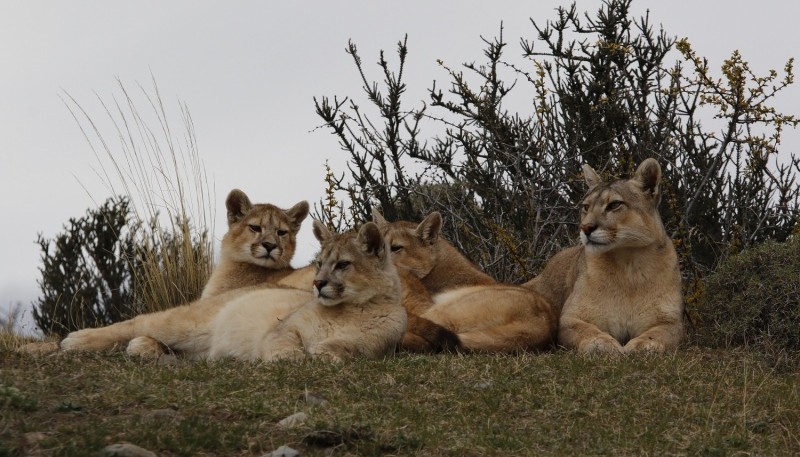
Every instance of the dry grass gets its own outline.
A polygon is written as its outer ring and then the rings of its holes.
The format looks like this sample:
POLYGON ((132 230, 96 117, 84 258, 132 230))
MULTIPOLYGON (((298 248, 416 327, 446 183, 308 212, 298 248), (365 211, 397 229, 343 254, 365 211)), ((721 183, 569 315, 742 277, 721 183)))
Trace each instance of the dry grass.
POLYGON ((263 364, 193 362, 182 360, 167 364, 132 359, 122 353, 22 356, 0 348, 4 362, 0 377, 0 423, 0 455, 43 450, 52 455, 83 455, 113 443, 128 441, 163 455, 260 455, 285 444, 302 451, 304 455, 489 455, 670 455, 725 454, 792 455, 800 446, 800 394, 798 361, 778 360, 753 352, 688 349, 672 355, 614 359, 582 357, 568 352, 517 355, 437 356, 400 355, 381 361, 360 360, 339 365, 318 362, 263 364), (282 428, 277 421, 301 410, 309 419, 297 428, 282 428), (43 432, 43 440, 25 449, 21 440, 26 432, 43 432), (307 394, 326 400, 322 405, 305 401, 307 394))
POLYGON ((106 117, 95 118, 67 92, 63 99, 96 157, 99 169, 95 170, 112 195, 125 195, 133 203, 135 220, 144 228, 140 236, 138 263, 135 273, 135 293, 143 298, 147 312, 159 310, 197 298, 205 283, 212 267, 215 199, 198 152, 193 121, 186 105, 180 104, 182 129, 180 133, 174 132, 154 78, 151 91, 137 84, 138 91, 134 94, 118 79, 119 94, 112 96, 109 103, 99 96, 96 97, 106 117))

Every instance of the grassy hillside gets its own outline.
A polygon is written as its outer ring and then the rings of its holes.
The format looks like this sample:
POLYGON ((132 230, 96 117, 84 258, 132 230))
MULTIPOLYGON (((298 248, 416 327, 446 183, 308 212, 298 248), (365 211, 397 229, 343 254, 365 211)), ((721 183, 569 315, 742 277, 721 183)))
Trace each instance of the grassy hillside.
POLYGON ((800 368, 795 360, 749 352, 688 348, 671 355, 612 359, 583 357, 564 351, 513 356, 401 355, 381 361, 357 361, 336 365, 317 362, 252 365, 238 362, 211 363, 165 358, 158 362, 133 359, 121 353, 28 355, 15 354, 7 343, 0 348, 0 455, 39 453, 46 455, 87 455, 115 443, 130 442, 161 455, 262 455, 285 444, 307 455, 486 455, 553 454, 666 455, 791 454, 800 448, 800 368), (277 423, 297 412, 305 412, 307 420, 291 428, 277 423))

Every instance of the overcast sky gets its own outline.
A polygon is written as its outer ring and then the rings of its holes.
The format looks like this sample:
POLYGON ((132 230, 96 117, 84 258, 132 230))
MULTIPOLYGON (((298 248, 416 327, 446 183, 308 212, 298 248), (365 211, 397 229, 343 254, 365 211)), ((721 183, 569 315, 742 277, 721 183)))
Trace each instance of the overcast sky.
MULTIPOLYGON (((554 9, 569 2, 547 1, 367 1, 245 2, 173 1, 68 1, 0 2, 0 206, 3 216, 0 246, 0 309, 14 302, 31 303, 36 297, 40 251, 35 243, 37 232, 52 238, 70 217, 78 217, 111 195, 93 171, 99 164, 60 97, 67 90, 94 118, 104 116, 95 94, 107 101, 119 94, 116 77, 134 89, 137 82, 149 88, 154 75, 174 128, 181 128, 178 101, 188 104, 195 126, 199 151, 215 192, 217 240, 225 231, 223 197, 236 186, 258 201, 268 201, 287 208, 303 198, 315 203, 322 195, 325 159, 342 172, 345 158, 335 139, 324 129, 313 131, 321 123, 314 113, 312 97, 324 95, 361 95, 358 76, 345 48, 349 38, 357 44, 372 79, 380 79, 375 63, 381 48, 394 63, 396 43, 408 33, 409 55, 406 70, 407 106, 425 98, 432 79, 446 86, 447 76, 435 61, 440 58, 451 67, 483 58, 481 36, 494 37, 503 21, 510 55, 519 56, 518 37, 535 38, 529 17, 541 22, 554 16, 554 9)), ((800 48, 796 22, 800 14, 800 1, 727 1, 723 2, 635 0, 633 6, 640 14, 649 8, 652 22, 662 25, 670 35, 689 38, 699 55, 708 57, 716 70, 733 49, 739 49, 757 72, 781 68, 800 48)), ((317 247, 307 225, 301 234, 296 264, 306 263, 317 247)), ((794 86, 779 99, 779 109, 800 114, 800 90, 794 86)), ((784 149, 797 153, 800 140, 797 130, 785 133, 784 149)), ((601 3, 597 1, 578 1, 578 9, 595 11, 601 3)), ((104 133, 113 140, 113 130, 104 133)))

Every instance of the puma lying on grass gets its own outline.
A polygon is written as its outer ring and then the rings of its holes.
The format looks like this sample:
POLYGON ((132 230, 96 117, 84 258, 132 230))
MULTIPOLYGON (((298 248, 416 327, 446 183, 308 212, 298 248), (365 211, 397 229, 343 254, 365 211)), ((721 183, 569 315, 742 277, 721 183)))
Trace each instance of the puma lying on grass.
POLYGON ((366 223, 358 233, 332 234, 320 223, 315 221, 314 233, 321 243, 321 250, 316 260, 315 276, 308 291, 290 288, 261 288, 245 287, 202 298, 191 304, 161 312, 142 315, 128 321, 97 329, 87 329, 71 333, 61 344, 63 350, 96 350, 112 347, 117 340, 130 339, 128 353, 152 353, 151 340, 193 357, 216 359, 228 357, 251 361, 260 360, 269 361, 281 359, 323 358, 337 361, 358 356, 377 357, 392 353, 406 330, 406 313, 401 302, 401 285, 382 235, 374 223, 366 223))
POLYGON ((642 351, 659 352, 676 348, 684 334, 680 270, 675 249, 663 226, 659 213, 661 169, 657 161, 651 158, 641 163, 632 179, 605 183, 590 166, 584 164, 584 174, 589 190, 581 205, 580 230, 581 244, 560 252, 550 260, 541 274, 524 284, 549 299, 560 313, 558 344, 586 353, 599 352, 616 353, 642 351))
MULTIPOLYGON (((388 222, 378 213, 373 213, 373 219, 381 229, 390 245, 393 261, 399 269, 410 272, 419 279, 431 298, 429 305, 415 310, 419 317, 441 326, 457 335, 461 348, 474 351, 507 352, 547 348, 553 343, 556 334, 557 316, 550 305, 542 296, 523 287, 498 283, 481 271, 440 235, 443 220, 437 211, 429 215, 419 224, 404 221, 388 222)), ((409 324, 409 331, 404 340, 419 342, 418 331, 412 319, 409 324)))
POLYGON ((318 271, 313 282, 314 298, 280 320, 272 313, 270 308, 253 301, 239 301, 226 306, 213 321, 211 328, 212 332, 210 358, 231 357, 248 360, 302 359, 306 357, 330 359, 336 361, 356 357, 375 358, 393 353, 406 329, 406 312, 401 302, 401 289, 400 282, 382 235, 374 223, 365 223, 358 233, 331 234, 320 221, 314 221, 314 234, 321 243, 321 250, 316 260, 318 271), (262 322, 273 322, 273 326, 264 326, 262 322))
POLYGON ((222 240, 220 260, 199 299, 189 304, 158 312, 140 315, 126 321, 95 329, 86 329, 70 333, 59 345, 64 350, 101 350, 126 345, 129 353, 142 355, 163 353, 164 348, 193 355, 204 355, 209 349, 209 323, 222 307, 235 300, 256 301, 266 307, 273 307, 276 313, 285 315, 312 297, 310 289, 314 271, 311 267, 295 270, 289 265, 295 251, 297 233, 308 212, 308 202, 300 202, 287 211, 270 204, 253 204, 242 191, 235 189, 229 193, 226 203, 229 230, 222 240))

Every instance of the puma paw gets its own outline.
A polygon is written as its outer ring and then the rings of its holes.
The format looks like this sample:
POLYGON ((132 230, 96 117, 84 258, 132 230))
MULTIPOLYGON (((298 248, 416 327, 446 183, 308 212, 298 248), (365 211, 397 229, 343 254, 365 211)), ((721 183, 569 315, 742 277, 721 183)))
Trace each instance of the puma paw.
POLYGON ((313 350, 313 349, 309 351, 309 355, 314 359, 322 360, 327 362, 331 362, 338 363, 344 360, 341 356, 332 352, 323 349, 319 349, 313 350))
POLYGON ((141 336, 133 339, 129 342, 126 351, 130 355, 131 355, 149 358, 157 358, 165 353, 163 345, 153 338, 146 336, 141 336))
POLYGON ((95 336, 95 329, 82 329, 84 330, 75 331, 70 333, 60 342, 59 346, 62 351, 72 351, 93 350, 102 349, 101 344, 95 336))
POLYGON ((659 353, 664 352, 666 348, 663 343, 650 337, 644 338, 634 338, 627 343, 623 349, 623 351, 627 353, 642 352, 659 353))
POLYGON ((602 335, 600 336, 595 336, 583 341, 578 347, 578 351, 585 354, 606 354, 615 355, 623 353, 623 347, 617 340, 610 336, 606 335, 602 335))
POLYGON ((271 362, 272 361, 286 360, 295 361, 301 361, 305 359, 305 353, 301 349, 297 348, 285 348, 270 351, 264 354, 261 358, 265 361, 271 362))

